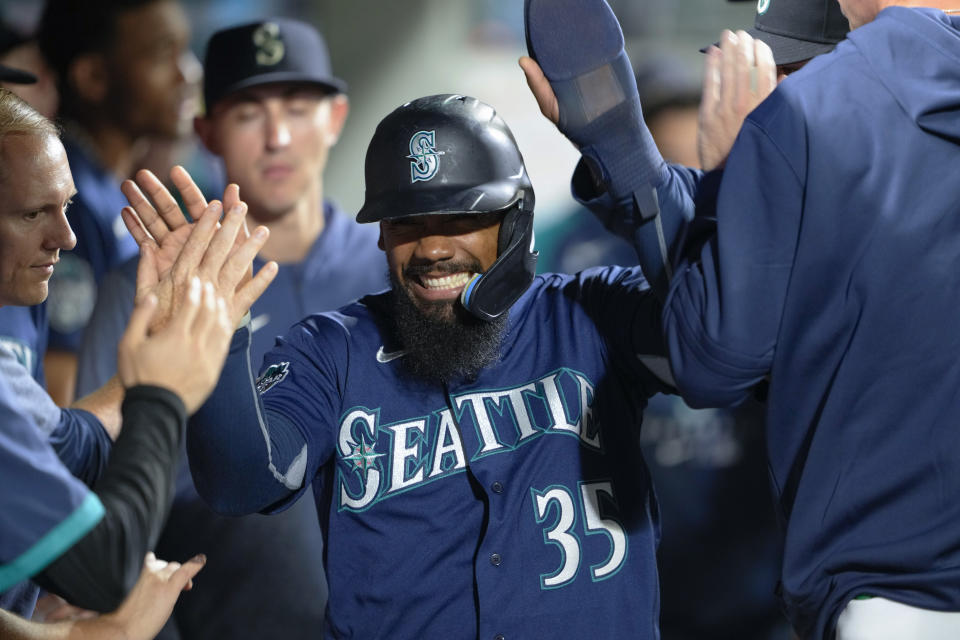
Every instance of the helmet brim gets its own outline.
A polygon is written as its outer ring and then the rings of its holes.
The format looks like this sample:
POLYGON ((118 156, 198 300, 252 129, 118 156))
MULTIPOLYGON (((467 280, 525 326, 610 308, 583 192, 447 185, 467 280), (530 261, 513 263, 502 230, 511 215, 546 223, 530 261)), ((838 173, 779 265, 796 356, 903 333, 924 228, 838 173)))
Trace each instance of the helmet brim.
POLYGON ((402 191, 387 191, 365 201, 356 218, 358 223, 367 223, 413 216, 436 214, 454 214, 483 213, 501 211, 516 203, 521 197, 515 181, 503 180, 473 186, 466 188, 460 185, 445 187, 432 186, 419 192, 409 189, 402 191))

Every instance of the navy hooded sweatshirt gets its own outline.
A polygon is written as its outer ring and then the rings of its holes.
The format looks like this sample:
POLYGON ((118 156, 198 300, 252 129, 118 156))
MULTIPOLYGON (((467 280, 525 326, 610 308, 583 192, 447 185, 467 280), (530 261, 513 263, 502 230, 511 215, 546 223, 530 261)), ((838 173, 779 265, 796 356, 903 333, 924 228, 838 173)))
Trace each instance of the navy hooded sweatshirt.
MULTIPOLYGON (((892 7, 788 79, 748 117, 727 162, 715 204, 701 174, 670 167, 657 189, 674 271, 664 312, 665 332, 678 389, 693 406, 735 405, 768 382, 766 430, 770 472, 777 507, 786 530, 780 593, 790 620, 802 638, 832 638, 837 615, 851 598, 872 594, 926 609, 960 611, 960 212, 960 17, 933 10, 892 7), (703 236, 704 200, 717 220, 703 236), (697 217, 688 225, 695 201, 697 217)), ((656 226, 648 222, 634 231, 647 280, 667 282, 656 226)))

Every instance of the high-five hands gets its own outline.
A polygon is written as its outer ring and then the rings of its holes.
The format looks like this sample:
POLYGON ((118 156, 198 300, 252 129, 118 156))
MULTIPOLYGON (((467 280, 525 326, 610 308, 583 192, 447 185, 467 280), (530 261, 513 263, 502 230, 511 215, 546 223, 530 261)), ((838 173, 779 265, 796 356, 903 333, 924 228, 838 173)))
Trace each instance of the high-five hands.
POLYGON ((157 386, 171 390, 181 398, 188 413, 194 413, 211 393, 220 375, 234 330, 234 324, 230 319, 224 299, 216 294, 212 282, 202 283, 198 277, 192 276, 181 301, 177 301, 176 309, 164 325, 148 334, 148 328, 157 308, 157 297, 150 292, 137 302, 125 332, 118 345, 118 375, 125 389, 139 384, 157 386))
POLYGON ((733 32, 725 29, 720 38, 720 47, 712 46, 707 51, 703 82, 703 95, 699 115, 698 150, 701 166, 705 170, 710 170, 723 166, 747 115, 752 111, 776 88, 777 74, 772 52, 768 45, 758 39, 754 39, 745 31, 733 32))
POLYGON ((174 167, 171 176, 194 222, 188 222, 174 198, 162 183, 148 170, 139 171, 135 181, 124 181, 122 189, 131 205, 121 211, 125 224, 142 249, 137 279, 137 300, 153 293, 159 302, 149 328, 155 330, 165 325, 185 297, 193 276, 212 284, 216 295, 223 299, 231 322, 236 325, 277 274, 277 265, 273 262, 266 263, 254 277, 251 262, 268 238, 268 228, 259 226, 249 235, 245 223, 247 205, 240 200, 237 185, 229 185, 222 201, 206 202, 197 186, 182 167, 174 167))

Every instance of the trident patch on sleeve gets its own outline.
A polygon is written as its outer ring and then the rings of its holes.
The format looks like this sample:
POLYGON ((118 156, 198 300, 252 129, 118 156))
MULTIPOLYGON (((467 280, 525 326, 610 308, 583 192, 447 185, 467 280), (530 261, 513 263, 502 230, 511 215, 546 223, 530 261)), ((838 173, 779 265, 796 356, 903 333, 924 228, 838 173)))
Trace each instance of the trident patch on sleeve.
POLYGON ((256 387, 259 394, 261 395, 281 382, 287 375, 289 371, 289 362, 280 362, 269 366, 256 381, 256 387))

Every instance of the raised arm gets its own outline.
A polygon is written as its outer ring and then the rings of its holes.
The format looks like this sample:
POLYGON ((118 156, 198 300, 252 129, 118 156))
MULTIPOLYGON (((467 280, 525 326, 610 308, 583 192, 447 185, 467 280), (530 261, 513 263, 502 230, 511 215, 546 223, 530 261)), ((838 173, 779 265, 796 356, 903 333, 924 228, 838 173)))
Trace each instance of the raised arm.
POLYGON ((723 406, 736 404, 748 396, 755 385, 766 377, 772 364, 794 260, 804 202, 802 181, 806 171, 805 130, 790 120, 791 108, 778 92, 747 119, 727 162, 718 200, 716 232, 705 237, 699 246, 692 246, 678 266, 664 312, 664 328, 678 388, 692 406, 723 406))
POLYGON ((305 462, 306 440, 294 426, 277 415, 269 415, 265 410, 257 386, 255 367, 250 358, 250 330, 244 326, 234 336, 223 373, 213 393, 191 422, 188 432, 187 447, 191 470, 197 491, 214 511, 226 515, 245 515, 259 512, 290 497, 304 486, 305 470, 298 460, 305 462))
MULTIPOLYGON (((527 0, 525 13, 529 56, 519 61, 542 113, 584 153, 572 179, 573 195, 615 233, 634 244, 646 277, 663 300, 675 264, 682 259, 691 221, 700 218, 693 231, 703 224, 711 224, 721 175, 664 163, 642 118, 638 93, 617 19, 604 0, 527 0), (579 114, 594 115, 588 126, 577 126, 579 114), (574 30, 596 35, 587 41, 574 30)), ((775 84, 775 70, 769 48, 744 33, 724 33, 720 46, 709 53, 703 85, 707 96, 702 106, 699 145, 702 163, 707 170, 720 167, 746 114, 770 92, 775 84)))
POLYGON ((580 151, 583 156, 574 173, 572 188, 574 195, 602 221, 607 228, 636 245, 645 274, 661 294, 665 293, 669 266, 665 253, 678 236, 684 221, 693 217, 692 193, 700 173, 668 166, 661 156, 644 121, 633 68, 624 49, 624 40, 617 18, 604 0, 525 0, 525 20, 528 56, 519 61, 541 111, 580 151), (654 243, 648 248, 638 230, 650 227, 654 243), (664 205, 670 215, 660 215, 664 205))
POLYGON ((150 296, 136 308, 120 346, 120 378, 126 392, 122 410, 125 426, 113 449, 102 477, 93 487, 105 514, 93 529, 43 570, 36 582, 79 607, 109 612, 118 606, 139 575, 144 554, 154 546, 172 500, 174 475, 187 412, 195 410, 212 389, 223 362, 231 330, 224 301, 216 299, 211 286, 204 288, 196 278, 177 312, 163 329, 147 337, 147 327, 156 307, 156 299, 150 296))
MULTIPOLYGON (((220 223, 224 210, 220 200, 207 203, 187 172, 176 166, 171 174, 195 223, 188 222, 172 195, 152 173, 144 170, 137 174, 138 183, 127 180, 122 188, 133 206, 124 209, 123 219, 142 250, 137 275, 136 297, 139 301, 149 295, 157 296, 158 307, 151 323, 151 331, 161 328, 176 310, 194 275, 213 285, 216 293, 226 301, 228 314, 235 326, 277 274, 276 263, 267 263, 253 278, 251 261, 267 239, 268 230, 261 226, 250 235, 245 226, 246 204, 240 201, 237 185, 229 185, 224 194, 224 201, 230 207, 220 223), (137 183, 149 194, 156 206, 145 196, 137 183)), ((116 439, 121 423, 119 410, 124 389, 115 375, 99 389, 74 403, 73 407, 87 411, 98 418, 112 438, 116 439)))

